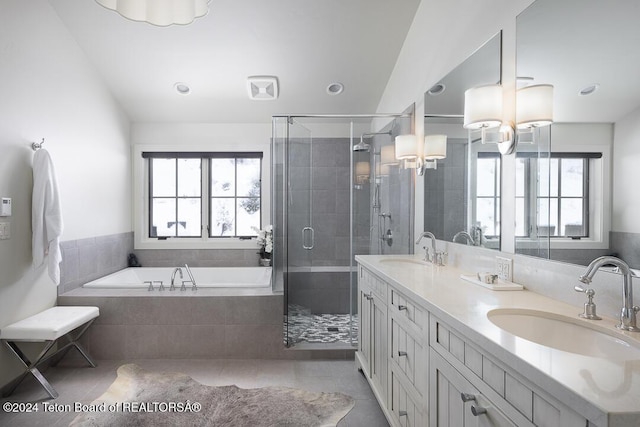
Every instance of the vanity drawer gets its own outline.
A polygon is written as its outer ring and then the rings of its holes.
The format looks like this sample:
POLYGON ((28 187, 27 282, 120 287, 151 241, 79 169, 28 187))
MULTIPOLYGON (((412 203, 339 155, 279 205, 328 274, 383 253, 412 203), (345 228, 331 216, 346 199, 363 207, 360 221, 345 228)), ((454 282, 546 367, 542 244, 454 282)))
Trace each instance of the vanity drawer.
POLYGON ((382 302, 386 303, 387 299, 387 285, 384 281, 379 278, 374 274, 359 264, 359 275, 358 280, 360 284, 361 289, 366 289, 376 295, 382 302))
POLYGON ((427 402, 426 398, 428 387, 428 344, 418 337, 414 335, 401 323, 395 317, 390 317, 391 349, 391 360, 397 370, 404 375, 409 384, 414 388, 416 393, 427 402))
POLYGON ((479 348, 466 341, 462 335, 431 314, 430 325, 430 346, 460 372, 464 374, 465 378, 491 400, 500 405, 503 411, 519 426, 532 425, 548 427, 585 427, 586 419, 549 395, 513 370, 479 348))
POLYGON ((404 382, 404 377, 400 375, 392 368, 390 372, 389 408, 396 425, 404 427, 427 427, 427 418, 425 415, 427 410, 427 406, 418 402, 414 397, 404 382))
POLYGON ((391 311, 391 315, 405 322, 420 335, 428 328, 428 312, 408 299, 394 288, 390 288, 390 303, 389 310, 391 311))

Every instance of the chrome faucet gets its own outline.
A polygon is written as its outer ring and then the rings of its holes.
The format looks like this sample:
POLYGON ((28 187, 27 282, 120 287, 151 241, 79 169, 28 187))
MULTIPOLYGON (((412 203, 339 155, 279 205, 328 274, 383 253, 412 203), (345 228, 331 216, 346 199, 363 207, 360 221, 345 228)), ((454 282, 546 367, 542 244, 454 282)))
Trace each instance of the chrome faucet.
POLYGON ((452 241, 452 242, 456 242, 456 241, 459 237, 463 237, 466 239, 466 243, 471 245, 475 247, 476 243, 471 235, 466 231, 460 231, 453 236, 452 241))
POLYGON ((633 305, 632 279, 633 275, 628 265, 623 261, 618 258, 611 256, 602 256, 593 260, 588 266, 586 272, 578 279, 585 284, 590 284, 596 272, 604 265, 615 265, 623 276, 622 297, 623 306, 621 310, 620 319, 620 324, 615 326, 622 330, 638 332, 640 331, 636 323, 636 313, 640 311, 640 307, 633 305))
POLYGON ((436 265, 440 266, 444 266, 444 257, 446 254, 445 252, 437 251, 436 246, 436 239, 433 233, 426 231, 419 236, 415 243, 417 246, 423 237, 427 237, 431 239, 431 255, 429 250, 426 246, 424 247, 425 251, 425 256, 424 260, 431 262, 436 265))
POLYGON ((483 235, 483 231, 482 227, 478 226, 473 226, 471 229, 472 236, 474 245, 477 246, 482 246, 483 235))
POLYGON ((175 289, 175 279, 176 273, 179 273, 180 277, 180 279, 183 279, 184 276, 183 275, 182 269, 180 267, 176 267, 173 271, 171 278, 170 286, 169 290, 172 291, 176 290, 175 289))

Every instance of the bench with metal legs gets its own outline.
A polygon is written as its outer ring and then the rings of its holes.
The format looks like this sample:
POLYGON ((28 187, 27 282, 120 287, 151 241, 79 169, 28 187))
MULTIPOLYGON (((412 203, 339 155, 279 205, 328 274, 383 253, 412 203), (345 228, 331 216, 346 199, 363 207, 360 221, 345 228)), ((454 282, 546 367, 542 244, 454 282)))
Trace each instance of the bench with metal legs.
POLYGON ((51 365, 53 366, 73 347, 77 349, 91 367, 97 366, 86 351, 78 341, 100 313, 97 307, 58 306, 49 309, 8 326, 0 330, 0 339, 20 361, 26 370, 17 378, 12 386, 4 393, 5 397, 11 395, 22 381, 30 374, 41 384, 51 398, 55 398, 59 395, 42 374, 37 367, 41 364, 57 355, 61 356, 51 365), (33 363, 18 346, 18 342, 44 342, 45 346, 33 363), (67 343, 51 353, 51 348, 63 338, 67 338, 67 343), (73 331, 77 331, 74 336, 73 331))

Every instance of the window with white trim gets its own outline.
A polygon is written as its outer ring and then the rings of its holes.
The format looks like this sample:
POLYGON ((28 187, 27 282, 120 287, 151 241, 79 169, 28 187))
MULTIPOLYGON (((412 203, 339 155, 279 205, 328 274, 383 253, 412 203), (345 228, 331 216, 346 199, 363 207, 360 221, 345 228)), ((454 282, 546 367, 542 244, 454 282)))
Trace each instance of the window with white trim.
POLYGON ((146 216, 148 225, 147 238, 168 239, 195 239, 246 238, 256 236, 262 222, 262 152, 143 152, 142 157, 147 160, 148 200, 146 216))
POLYGON ((516 237, 526 237, 549 236, 553 238, 564 238, 579 239, 591 237, 589 196, 591 192, 589 175, 591 162, 602 157, 602 153, 589 153, 572 152, 568 153, 553 153, 547 158, 540 158, 518 154, 516 165, 516 237), (535 227, 528 218, 536 218, 535 227))

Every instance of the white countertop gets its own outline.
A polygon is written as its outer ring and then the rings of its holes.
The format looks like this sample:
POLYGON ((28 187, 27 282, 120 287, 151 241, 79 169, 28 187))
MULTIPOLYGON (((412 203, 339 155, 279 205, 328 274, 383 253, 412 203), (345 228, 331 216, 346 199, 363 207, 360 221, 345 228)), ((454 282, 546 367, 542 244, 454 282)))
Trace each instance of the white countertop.
MULTIPOLYGON (((486 315, 490 310, 501 308, 519 308, 543 311, 569 317, 579 322, 597 322, 597 327, 605 328, 610 332, 640 345, 640 332, 624 332, 614 328, 618 320, 606 317, 599 321, 585 320, 578 317, 580 308, 528 291, 493 291, 462 280, 459 275, 477 273, 447 266, 439 267, 428 264, 408 263, 396 264, 379 261, 393 257, 420 260, 420 256, 402 255, 358 255, 356 260, 423 306, 446 323, 460 331, 474 343, 503 361, 539 387, 565 403, 569 407, 599 425, 621 425, 640 426, 640 360, 624 361, 612 361, 558 350, 531 342, 508 333, 494 325, 486 315)), ((574 287, 574 283, 559 283, 558 286, 574 287)))

